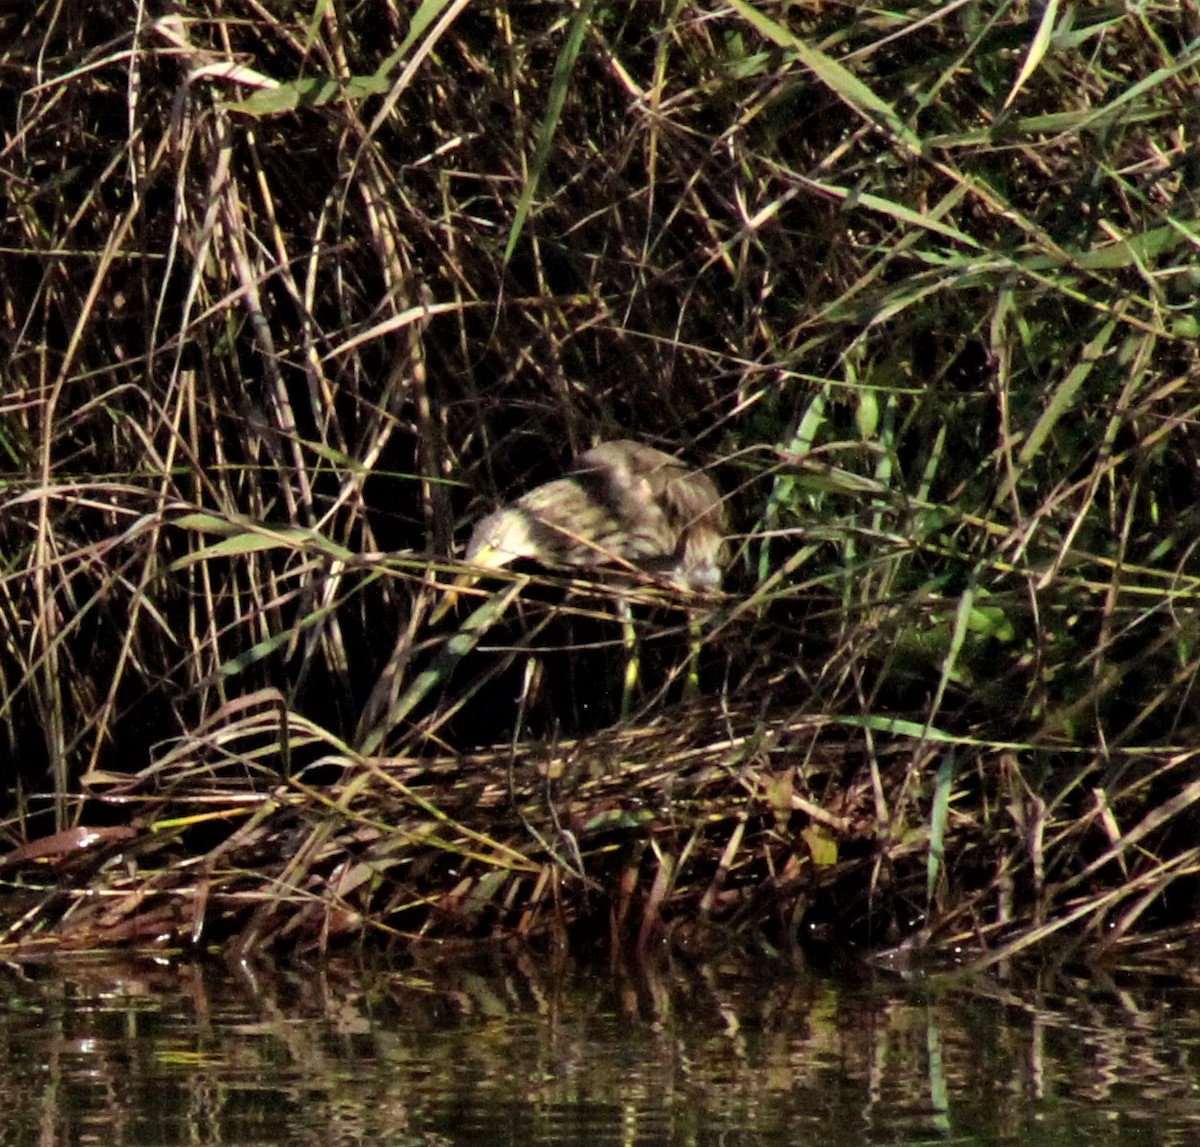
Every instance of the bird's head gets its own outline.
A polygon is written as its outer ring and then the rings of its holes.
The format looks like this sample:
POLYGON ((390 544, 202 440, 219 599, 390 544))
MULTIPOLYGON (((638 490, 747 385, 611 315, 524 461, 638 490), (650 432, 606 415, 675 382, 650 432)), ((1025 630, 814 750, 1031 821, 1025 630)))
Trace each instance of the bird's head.
MULTIPOLYGON (((533 558, 539 556, 540 551, 532 536, 530 516, 518 506, 499 509, 478 522, 474 528, 464 556, 466 561, 478 567, 499 569, 521 558, 533 558)), ((436 623, 450 610, 457 600, 461 589, 474 585, 480 576, 476 573, 462 573, 444 592, 441 600, 431 615, 431 621, 436 623)))
POLYGON ((500 568, 520 558, 538 557, 539 549, 532 536, 530 517, 518 507, 510 507, 495 511, 476 524, 465 552, 465 561, 488 568, 500 568))

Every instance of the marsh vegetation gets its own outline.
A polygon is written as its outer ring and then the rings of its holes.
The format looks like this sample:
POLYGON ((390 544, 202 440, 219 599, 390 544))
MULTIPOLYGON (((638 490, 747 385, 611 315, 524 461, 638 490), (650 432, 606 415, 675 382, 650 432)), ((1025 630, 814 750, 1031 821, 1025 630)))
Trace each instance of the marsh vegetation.
POLYGON ((8 948, 150 942, 254 948, 519 937, 570 943, 907 946, 990 963, 1024 951, 1127 963, 1185 961, 1196 948, 1198 673, 1197 101, 1200 28, 1189 5, 855 4, 457 3, 285 6, 197 0, 162 13, 116 5, 42 5, 3 14, 4 389, 0 397, 0 718, 7 816, 8 948), (603 439, 636 438, 712 475, 734 526, 724 592, 703 610, 698 690, 687 683, 693 613, 655 580, 617 582, 517 564, 434 620, 472 523, 603 439), (639 638, 640 692, 619 720, 627 653, 615 598, 628 597, 639 638))

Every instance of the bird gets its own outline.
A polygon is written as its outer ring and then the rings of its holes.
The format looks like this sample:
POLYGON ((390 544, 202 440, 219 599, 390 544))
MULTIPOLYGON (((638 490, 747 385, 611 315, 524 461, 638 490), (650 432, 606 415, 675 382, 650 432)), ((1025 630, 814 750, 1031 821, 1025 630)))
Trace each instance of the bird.
MULTIPOLYGON (((629 439, 605 441, 581 454, 566 475, 538 486, 477 522, 465 551, 465 561, 478 568, 498 569, 525 558, 547 565, 602 571, 608 569, 642 571, 662 578, 686 595, 714 593, 720 589, 723 570, 728 561, 727 514, 719 488, 707 472, 692 469, 672 455, 629 439)), ((629 603, 618 601, 626 660, 619 715, 627 720, 640 673, 635 629, 629 603)), ((685 696, 698 696, 699 622, 689 607, 689 654, 685 682, 685 696)), ((431 618, 435 622, 453 606, 459 589, 478 580, 478 572, 461 575, 443 597, 431 618)))
POLYGON ((580 455, 566 475, 538 486, 476 523, 464 557, 473 566, 495 569, 525 558, 547 565, 599 570, 607 567, 632 569, 662 576, 677 589, 694 592, 719 591, 728 555, 726 510, 718 487, 706 471, 689 469, 680 459, 631 439, 603 442, 580 455))

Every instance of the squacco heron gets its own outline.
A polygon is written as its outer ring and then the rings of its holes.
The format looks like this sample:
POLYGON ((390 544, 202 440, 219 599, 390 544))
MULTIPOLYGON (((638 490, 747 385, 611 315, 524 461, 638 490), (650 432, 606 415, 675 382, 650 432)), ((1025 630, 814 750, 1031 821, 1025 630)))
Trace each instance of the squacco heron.
MULTIPOLYGON (((727 517, 719 489, 708 474, 690 469, 672 455, 627 439, 602 443, 580 455, 568 475, 539 486, 481 520, 474 529, 465 554, 466 561, 478 567, 497 569, 523 558, 549 565, 588 569, 629 569, 665 576, 674 587, 687 591, 714 591, 720 588, 723 569, 728 560, 727 517)), ((628 603, 621 602, 627 657, 621 716, 626 716, 639 674, 635 638, 628 603)), ((687 677, 689 693, 696 691, 699 635, 695 617, 688 622, 693 642, 687 677)), ((477 580, 479 574, 467 574, 448 591, 432 616, 435 622, 452 607, 459 589, 477 580)))
MULTIPOLYGON (((679 589, 698 591, 718 590, 727 556, 725 508, 716 484, 705 472, 689 470, 678 458, 628 439, 599 444, 579 456, 568 475, 539 486, 481 520, 474 529, 464 558, 480 568, 500 568, 520 559, 532 559, 544 564, 589 569, 622 567, 663 575, 679 589)), ((440 616, 455 600, 452 590, 434 616, 440 616)), ((459 585, 475 581, 478 575, 467 575, 459 585)))

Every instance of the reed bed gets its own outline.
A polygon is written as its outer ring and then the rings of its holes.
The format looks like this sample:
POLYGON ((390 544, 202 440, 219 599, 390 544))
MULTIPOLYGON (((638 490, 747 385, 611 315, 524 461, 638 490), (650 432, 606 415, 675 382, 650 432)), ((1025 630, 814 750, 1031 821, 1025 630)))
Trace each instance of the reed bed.
POLYGON ((8 949, 147 942, 306 950, 373 936, 408 943, 527 937, 560 942, 854 944, 902 961, 924 952, 987 964, 1046 951, 1135 962, 1188 958, 1196 945, 1197 379, 1194 12, 1175 3, 1104 8, 972 2, 942 6, 421 3, 290 13, 240 0, 156 10, 52 5, 3 15, 4 379, 0 402, 0 719, 7 799, 8 949), (447 619, 432 620, 468 524, 600 440, 626 436, 678 453, 715 476, 735 523, 735 560, 721 595, 688 604, 655 583, 596 584, 525 566, 495 577, 447 619), (632 718, 617 719, 625 659, 613 598, 629 596, 642 644, 641 690, 632 718), (685 668, 692 624, 703 634, 698 697, 685 668))

